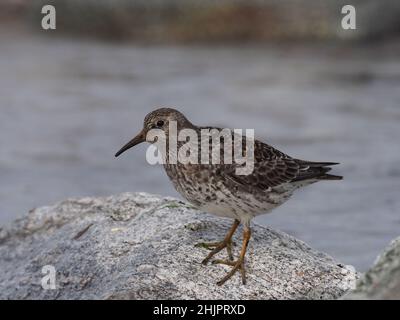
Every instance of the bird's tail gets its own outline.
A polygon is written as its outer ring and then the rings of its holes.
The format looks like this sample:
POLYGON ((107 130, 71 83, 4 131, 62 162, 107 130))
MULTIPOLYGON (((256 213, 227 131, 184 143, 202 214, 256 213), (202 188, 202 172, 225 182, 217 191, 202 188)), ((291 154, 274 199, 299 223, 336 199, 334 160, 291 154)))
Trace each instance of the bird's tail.
POLYGON ((330 166, 340 164, 335 162, 311 162, 309 161, 297 160, 300 165, 300 170, 302 173, 293 181, 298 181, 311 179, 324 180, 342 180, 343 178, 342 176, 327 174, 332 168, 330 166))
POLYGON ((343 176, 329 174, 325 174, 323 175, 318 177, 319 180, 342 180, 343 178, 343 176))

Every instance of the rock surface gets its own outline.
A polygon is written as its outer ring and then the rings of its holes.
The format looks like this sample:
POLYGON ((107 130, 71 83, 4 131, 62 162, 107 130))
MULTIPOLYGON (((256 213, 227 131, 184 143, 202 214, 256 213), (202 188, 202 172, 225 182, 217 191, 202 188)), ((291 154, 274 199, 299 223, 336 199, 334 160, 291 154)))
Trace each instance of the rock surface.
MULTIPOLYGON (((0 229, 0 299, 15 299, 334 299, 343 295, 354 283, 356 274, 353 268, 341 265, 325 254, 315 251, 302 242, 286 234, 254 224, 252 238, 249 246, 247 262, 247 285, 242 285, 238 274, 221 288, 215 284, 230 268, 220 265, 203 266, 200 262, 207 253, 206 249, 194 247, 197 242, 220 240, 230 226, 231 221, 218 218, 198 211, 177 199, 161 197, 143 193, 125 193, 120 195, 101 198, 70 199, 55 205, 31 210, 28 216, 16 222, 8 229, 0 229), (56 289, 42 289, 42 268, 47 265, 54 266, 56 271, 56 289)), ((233 240, 238 244, 241 240, 241 228, 233 240)), ((237 244, 233 251, 237 254, 239 249, 237 244)), ((224 250, 219 257, 227 255, 224 250)))
POLYGON ((356 288, 354 291, 348 293, 343 299, 400 299, 400 237, 391 242, 390 244, 377 259, 373 267, 357 281, 356 288))

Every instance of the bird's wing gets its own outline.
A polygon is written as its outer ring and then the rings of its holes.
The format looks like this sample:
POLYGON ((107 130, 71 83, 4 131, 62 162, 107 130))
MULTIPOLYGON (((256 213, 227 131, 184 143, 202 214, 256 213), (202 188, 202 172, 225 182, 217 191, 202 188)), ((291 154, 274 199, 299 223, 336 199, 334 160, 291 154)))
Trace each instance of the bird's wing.
POLYGON ((290 182, 319 178, 325 175, 330 169, 329 166, 337 163, 319 162, 309 162, 293 158, 266 144, 256 140, 254 147, 254 169, 249 175, 239 175, 235 172, 239 165, 230 166, 224 173, 229 180, 236 182, 239 186, 248 187, 265 190, 290 182))

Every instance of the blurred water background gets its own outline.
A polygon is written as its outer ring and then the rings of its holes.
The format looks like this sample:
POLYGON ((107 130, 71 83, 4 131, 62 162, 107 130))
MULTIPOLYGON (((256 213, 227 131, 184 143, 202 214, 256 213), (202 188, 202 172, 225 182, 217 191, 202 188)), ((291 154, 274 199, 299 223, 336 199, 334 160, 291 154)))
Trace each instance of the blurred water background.
POLYGON ((329 6, 308 0, 307 5, 316 4, 313 11, 303 7, 304 2, 253 1, 254 6, 244 6, 242 1, 223 2, 215 9, 195 1, 150 1, 146 2, 108 1, 53 1, 57 9, 57 31, 40 31, 40 1, 8 0, 0 4, 0 148, 0 225, 5 225, 34 207, 50 204, 71 197, 108 195, 128 191, 140 191, 177 196, 162 168, 149 166, 145 159, 146 145, 140 146, 116 160, 112 154, 140 129, 144 115, 159 105, 177 107, 197 124, 239 128, 254 128, 258 138, 295 157, 318 161, 337 161, 342 164, 333 171, 346 177, 341 182, 322 182, 301 190, 288 202, 271 214, 257 218, 258 222, 283 230, 346 263, 365 271, 388 241, 399 235, 400 225, 400 52, 398 6, 395 1, 364 1, 360 11, 358 30, 349 34, 339 28, 341 1, 332 1, 329 6))

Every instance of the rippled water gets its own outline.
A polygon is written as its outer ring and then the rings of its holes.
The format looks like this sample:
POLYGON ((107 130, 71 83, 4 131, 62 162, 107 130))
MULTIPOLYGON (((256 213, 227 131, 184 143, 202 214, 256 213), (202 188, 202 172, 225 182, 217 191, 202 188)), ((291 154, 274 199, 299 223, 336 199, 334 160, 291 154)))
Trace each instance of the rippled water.
POLYGON ((118 159, 112 157, 116 150, 140 129, 144 115, 155 106, 176 106, 196 123, 241 128, 255 128, 256 136, 293 156, 309 160, 342 162, 335 173, 344 175, 346 180, 322 182, 301 190, 288 202, 270 215, 263 216, 257 221, 283 230, 330 254, 343 262, 365 270, 385 244, 400 233, 400 123, 400 46, 394 43, 375 48, 360 47, 353 50, 332 45, 325 47, 310 46, 256 47, 147 47, 43 38, 0 35, 0 42, 0 223, 4 224, 25 213, 31 208, 52 203, 70 196, 107 195, 127 191, 144 191, 166 195, 177 195, 161 168, 148 165, 145 160, 145 146, 140 146, 118 159))

